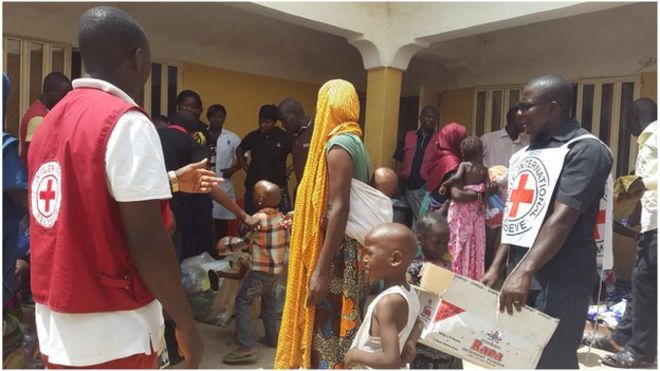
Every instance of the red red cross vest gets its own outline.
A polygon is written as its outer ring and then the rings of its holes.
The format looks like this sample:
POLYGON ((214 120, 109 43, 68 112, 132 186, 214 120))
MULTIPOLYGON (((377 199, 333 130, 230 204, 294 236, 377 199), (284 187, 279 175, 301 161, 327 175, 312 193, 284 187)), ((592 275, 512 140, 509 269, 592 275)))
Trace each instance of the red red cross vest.
MULTIPOLYGON (((406 179, 410 177, 412 168, 413 161, 417 150, 418 130, 412 131, 407 131, 404 142, 404 156, 400 167, 399 174, 401 178, 406 179)), ((433 135, 429 135, 426 139, 430 141, 433 135)), ((425 152, 430 148, 427 144, 425 152)))
POLYGON ((31 264, 31 283, 34 300, 54 311, 64 313, 92 313, 138 309, 155 299, 152 293, 148 290, 130 257, 117 203, 111 196, 106 182, 105 153, 110 135, 119 118, 127 111, 140 109, 106 92, 89 88, 79 88, 73 90, 50 111, 33 139, 29 153, 29 185, 31 264))

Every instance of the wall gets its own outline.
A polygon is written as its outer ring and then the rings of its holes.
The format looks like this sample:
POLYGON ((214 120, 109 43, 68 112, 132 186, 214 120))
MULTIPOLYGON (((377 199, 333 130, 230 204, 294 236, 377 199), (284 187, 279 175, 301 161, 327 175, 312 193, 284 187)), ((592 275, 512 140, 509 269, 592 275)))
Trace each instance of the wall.
POLYGON ((432 106, 439 110, 441 99, 441 94, 440 92, 425 85, 424 85, 419 88, 419 92, 420 100, 418 110, 418 114, 421 113, 422 108, 426 106, 432 106))
MULTIPOLYGON (((410 62, 408 69, 404 71, 402 83, 402 91, 401 93, 403 97, 419 95, 422 87, 438 91, 457 88, 457 79, 454 71, 448 69, 442 65, 424 58, 425 57, 414 57, 410 62)), ((437 105, 436 101, 433 105, 437 105)))
POLYGON ((471 134, 473 117, 475 88, 463 88, 465 89, 448 90, 441 93, 440 113, 441 125, 451 122, 457 122, 465 126, 468 130, 468 134, 471 134))
MULTIPOLYGON (((258 125, 258 112, 261 105, 266 104, 277 104, 286 97, 293 97, 299 100, 307 114, 313 114, 315 107, 319 85, 291 81, 226 70, 193 63, 183 63, 183 79, 181 89, 190 89, 199 93, 202 98, 204 109, 212 104, 222 104, 227 109, 227 118, 225 127, 242 138, 251 131, 256 129, 258 125)), ((243 182, 246 174, 241 171, 232 177, 236 193, 237 199, 242 199, 244 192, 243 182)), ((290 182, 289 192, 292 192, 294 183, 290 182)), ((206 121, 206 110, 201 116, 206 121)), ((292 180, 296 177, 292 176, 292 180)))

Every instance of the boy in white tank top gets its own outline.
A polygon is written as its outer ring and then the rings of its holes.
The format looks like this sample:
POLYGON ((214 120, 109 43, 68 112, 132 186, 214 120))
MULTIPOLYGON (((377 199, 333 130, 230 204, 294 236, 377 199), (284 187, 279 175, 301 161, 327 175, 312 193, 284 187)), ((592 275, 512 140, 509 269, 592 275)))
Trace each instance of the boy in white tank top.
POLYGON ((420 310, 419 300, 415 291, 406 281, 406 272, 416 253, 416 237, 408 227, 397 223, 386 223, 373 228, 365 237, 365 246, 364 267, 370 282, 384 280, 384 289, 371 303, 349 351, 345 357, 345 368, 363 368, 392 369, 405 367, 402 360, 402 350, 414 327, 420 310))

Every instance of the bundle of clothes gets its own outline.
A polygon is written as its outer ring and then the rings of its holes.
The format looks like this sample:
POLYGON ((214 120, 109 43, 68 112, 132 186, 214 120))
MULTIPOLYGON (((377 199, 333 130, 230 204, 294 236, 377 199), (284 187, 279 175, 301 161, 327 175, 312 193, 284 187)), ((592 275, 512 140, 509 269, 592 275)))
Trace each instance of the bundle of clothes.
POLYGON ((614 285, 611 291, 609 289, 608 291, 606 303, 599 305, 590 305, 588 312, 588 320, 593 323, 597 322, 612 330, 614 330, 624 314, 627 301, 631 300, 632 296, 631 291, 631 285, 630 281, 622 280, 617 280, 614 285))

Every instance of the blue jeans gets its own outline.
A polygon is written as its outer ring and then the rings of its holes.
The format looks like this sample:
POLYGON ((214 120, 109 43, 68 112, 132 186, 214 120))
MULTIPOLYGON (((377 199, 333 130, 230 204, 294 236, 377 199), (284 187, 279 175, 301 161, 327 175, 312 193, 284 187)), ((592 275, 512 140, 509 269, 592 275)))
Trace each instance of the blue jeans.
POLYGON ((251 323, 251 306, 255 298, 261 297, 261 317, 264 321, 265 337, 267 344, 271 346, 276 346, 278 339, 279 330, 281 321, 281 312, 278 313, 277 306, 277 286, 280 276, 256 271, 250 271, 246 277, 244 282, 237 296, 235 308, 236 326, 236 331, 239 345, 243 348, 252 348, 254 344, 254 328, 251 323))

